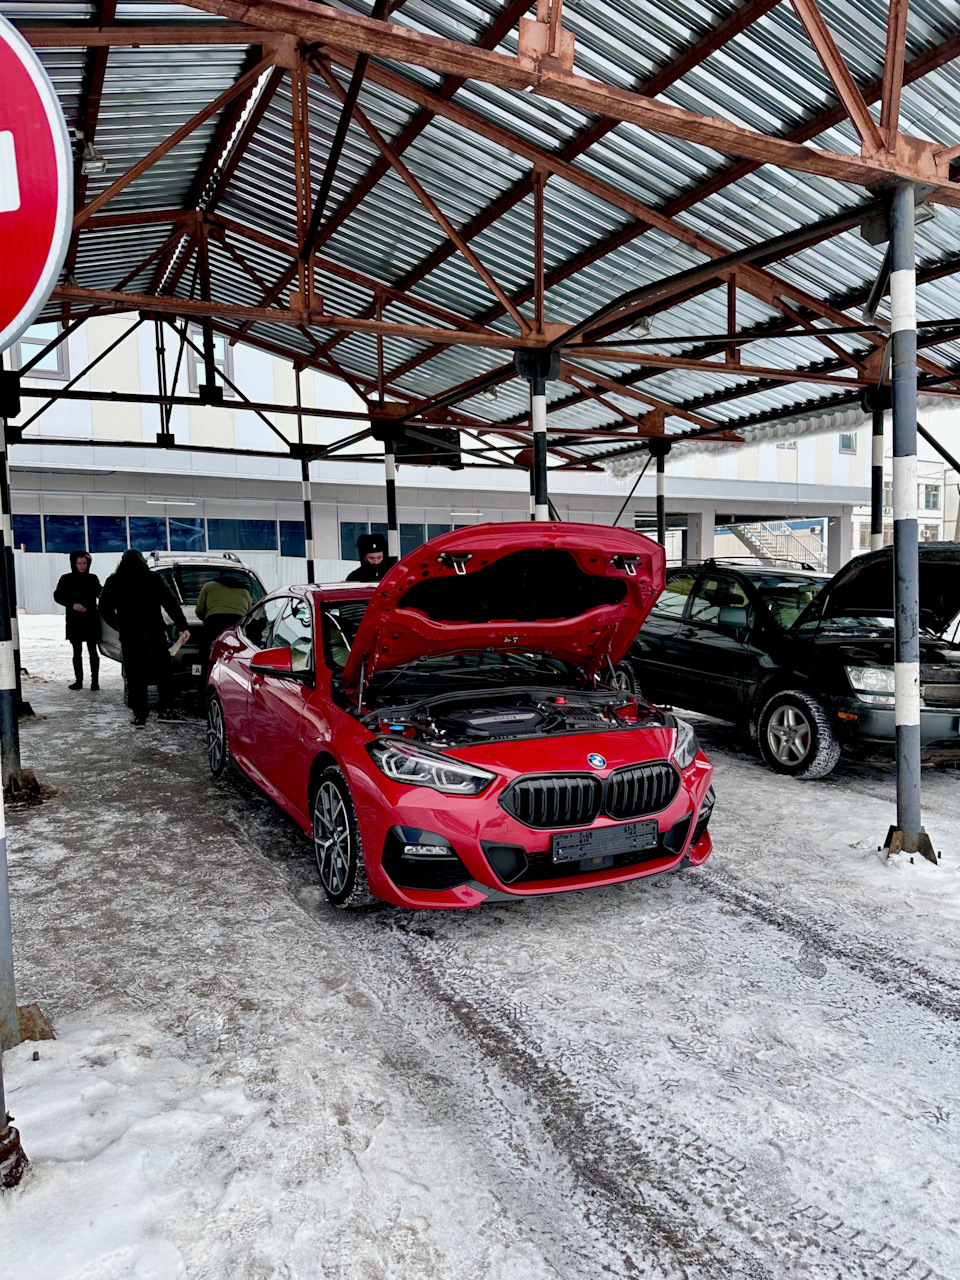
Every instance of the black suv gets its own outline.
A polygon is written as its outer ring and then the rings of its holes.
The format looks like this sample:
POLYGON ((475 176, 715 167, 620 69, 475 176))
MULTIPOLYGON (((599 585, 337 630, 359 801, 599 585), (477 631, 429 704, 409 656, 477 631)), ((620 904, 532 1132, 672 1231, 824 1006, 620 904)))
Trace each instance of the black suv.
MULTIPOLYGON (((822 778, 834 768, 842 747, 888 748, 895 740, 892 548, 888 548, 853 559, 833 577, 798 570, 715 561, 668 570, 665 589, 637 637, 629 656, 630 668, 643 695, 658 704, 673 704, 743 725, 756 737, 765 760, 776 771, 802 778, 822 778)), ((921 737, 925 759, 960 759, 960 544, 928 543, 920 547, 921 661, 921 737)))

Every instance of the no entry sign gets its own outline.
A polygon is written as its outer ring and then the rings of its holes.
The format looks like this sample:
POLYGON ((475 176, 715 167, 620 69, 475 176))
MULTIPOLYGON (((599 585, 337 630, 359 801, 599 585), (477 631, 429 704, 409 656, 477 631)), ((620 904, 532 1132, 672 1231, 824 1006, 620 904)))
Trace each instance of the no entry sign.
POLYGON ((37 56, 7 19, 0 18, 0 351, 4 350, 28 327, 43 306, 60 273, 69 242, 73 199, 71 146, 59 100, 37 56))

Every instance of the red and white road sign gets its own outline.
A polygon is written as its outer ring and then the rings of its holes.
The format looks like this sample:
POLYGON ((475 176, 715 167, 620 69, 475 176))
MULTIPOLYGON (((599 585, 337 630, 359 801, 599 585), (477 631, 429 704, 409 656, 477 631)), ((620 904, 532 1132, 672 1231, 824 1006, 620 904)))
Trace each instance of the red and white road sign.
POLYGON ((59 276, 70 239, 73 197, 73 163, 69 137, 58 97, 37 56, 10 22, 0 17, 0 351, 4 350, 29 326, 44 305, 59 276))

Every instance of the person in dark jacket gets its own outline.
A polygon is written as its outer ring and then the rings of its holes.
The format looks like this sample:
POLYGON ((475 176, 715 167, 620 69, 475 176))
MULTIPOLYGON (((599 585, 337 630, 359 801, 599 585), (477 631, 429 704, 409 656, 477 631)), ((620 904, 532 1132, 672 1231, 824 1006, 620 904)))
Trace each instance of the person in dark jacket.
POLYGON ((383 533, 360 534, 357 541, 357 549, 361 563, 359 567, 348 574, 346 581, 377 582, 381 580, 392 566, 396 563, 396 559, 387 555, 388 543, 383 533))
POLYGON ((148 685, 155 682, 159 697, 159 718, 163 723, 179 720, 172 707, 172 676, 167 634, 161 611, 165 612, 177 627, 183 640, 190 638, 186 619, 178 602, 161 576, 151 571, 139 550, 128 550, 123 555, 117 569, 106 581, 100 599, 100 610, 103 620, 119 632, 130 707, 135 727, 144 727, 148 713, 148 685))
POLYGON ((99 580, 90 570, 92 558, 86 550, 78 549, 70 553, 71 572, 61 576, 54 594, 55 601, 66 609, 66 639, 72 644, 75 681, 68 688, 80 691, 83 687, 83 645, 87 646, 92 691, 98 691, 100 622, 97 602, 102 590, 99 580))

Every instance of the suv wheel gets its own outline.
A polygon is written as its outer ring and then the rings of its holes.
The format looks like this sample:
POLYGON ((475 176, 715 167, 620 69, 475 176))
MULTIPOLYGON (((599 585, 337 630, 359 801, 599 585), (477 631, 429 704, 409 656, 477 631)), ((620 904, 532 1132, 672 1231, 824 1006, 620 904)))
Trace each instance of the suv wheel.
POLYGON ((330 767, 322 775, 313 798, 312 813, 313 842, 319 877, 326 896, 333 906, 343 909, 366 905, 376 901, 368 888, 359 827, 347 782, 339 768, 330 767))
POLYGON ((815 698, 801 690, 787 690, 774 695, 762 709, 759 719, 759 745, 765 762, 777 772, 803 779, 817 779, 827 776, 836 766, 840 753, 840 748, 823 707, 815 698))

